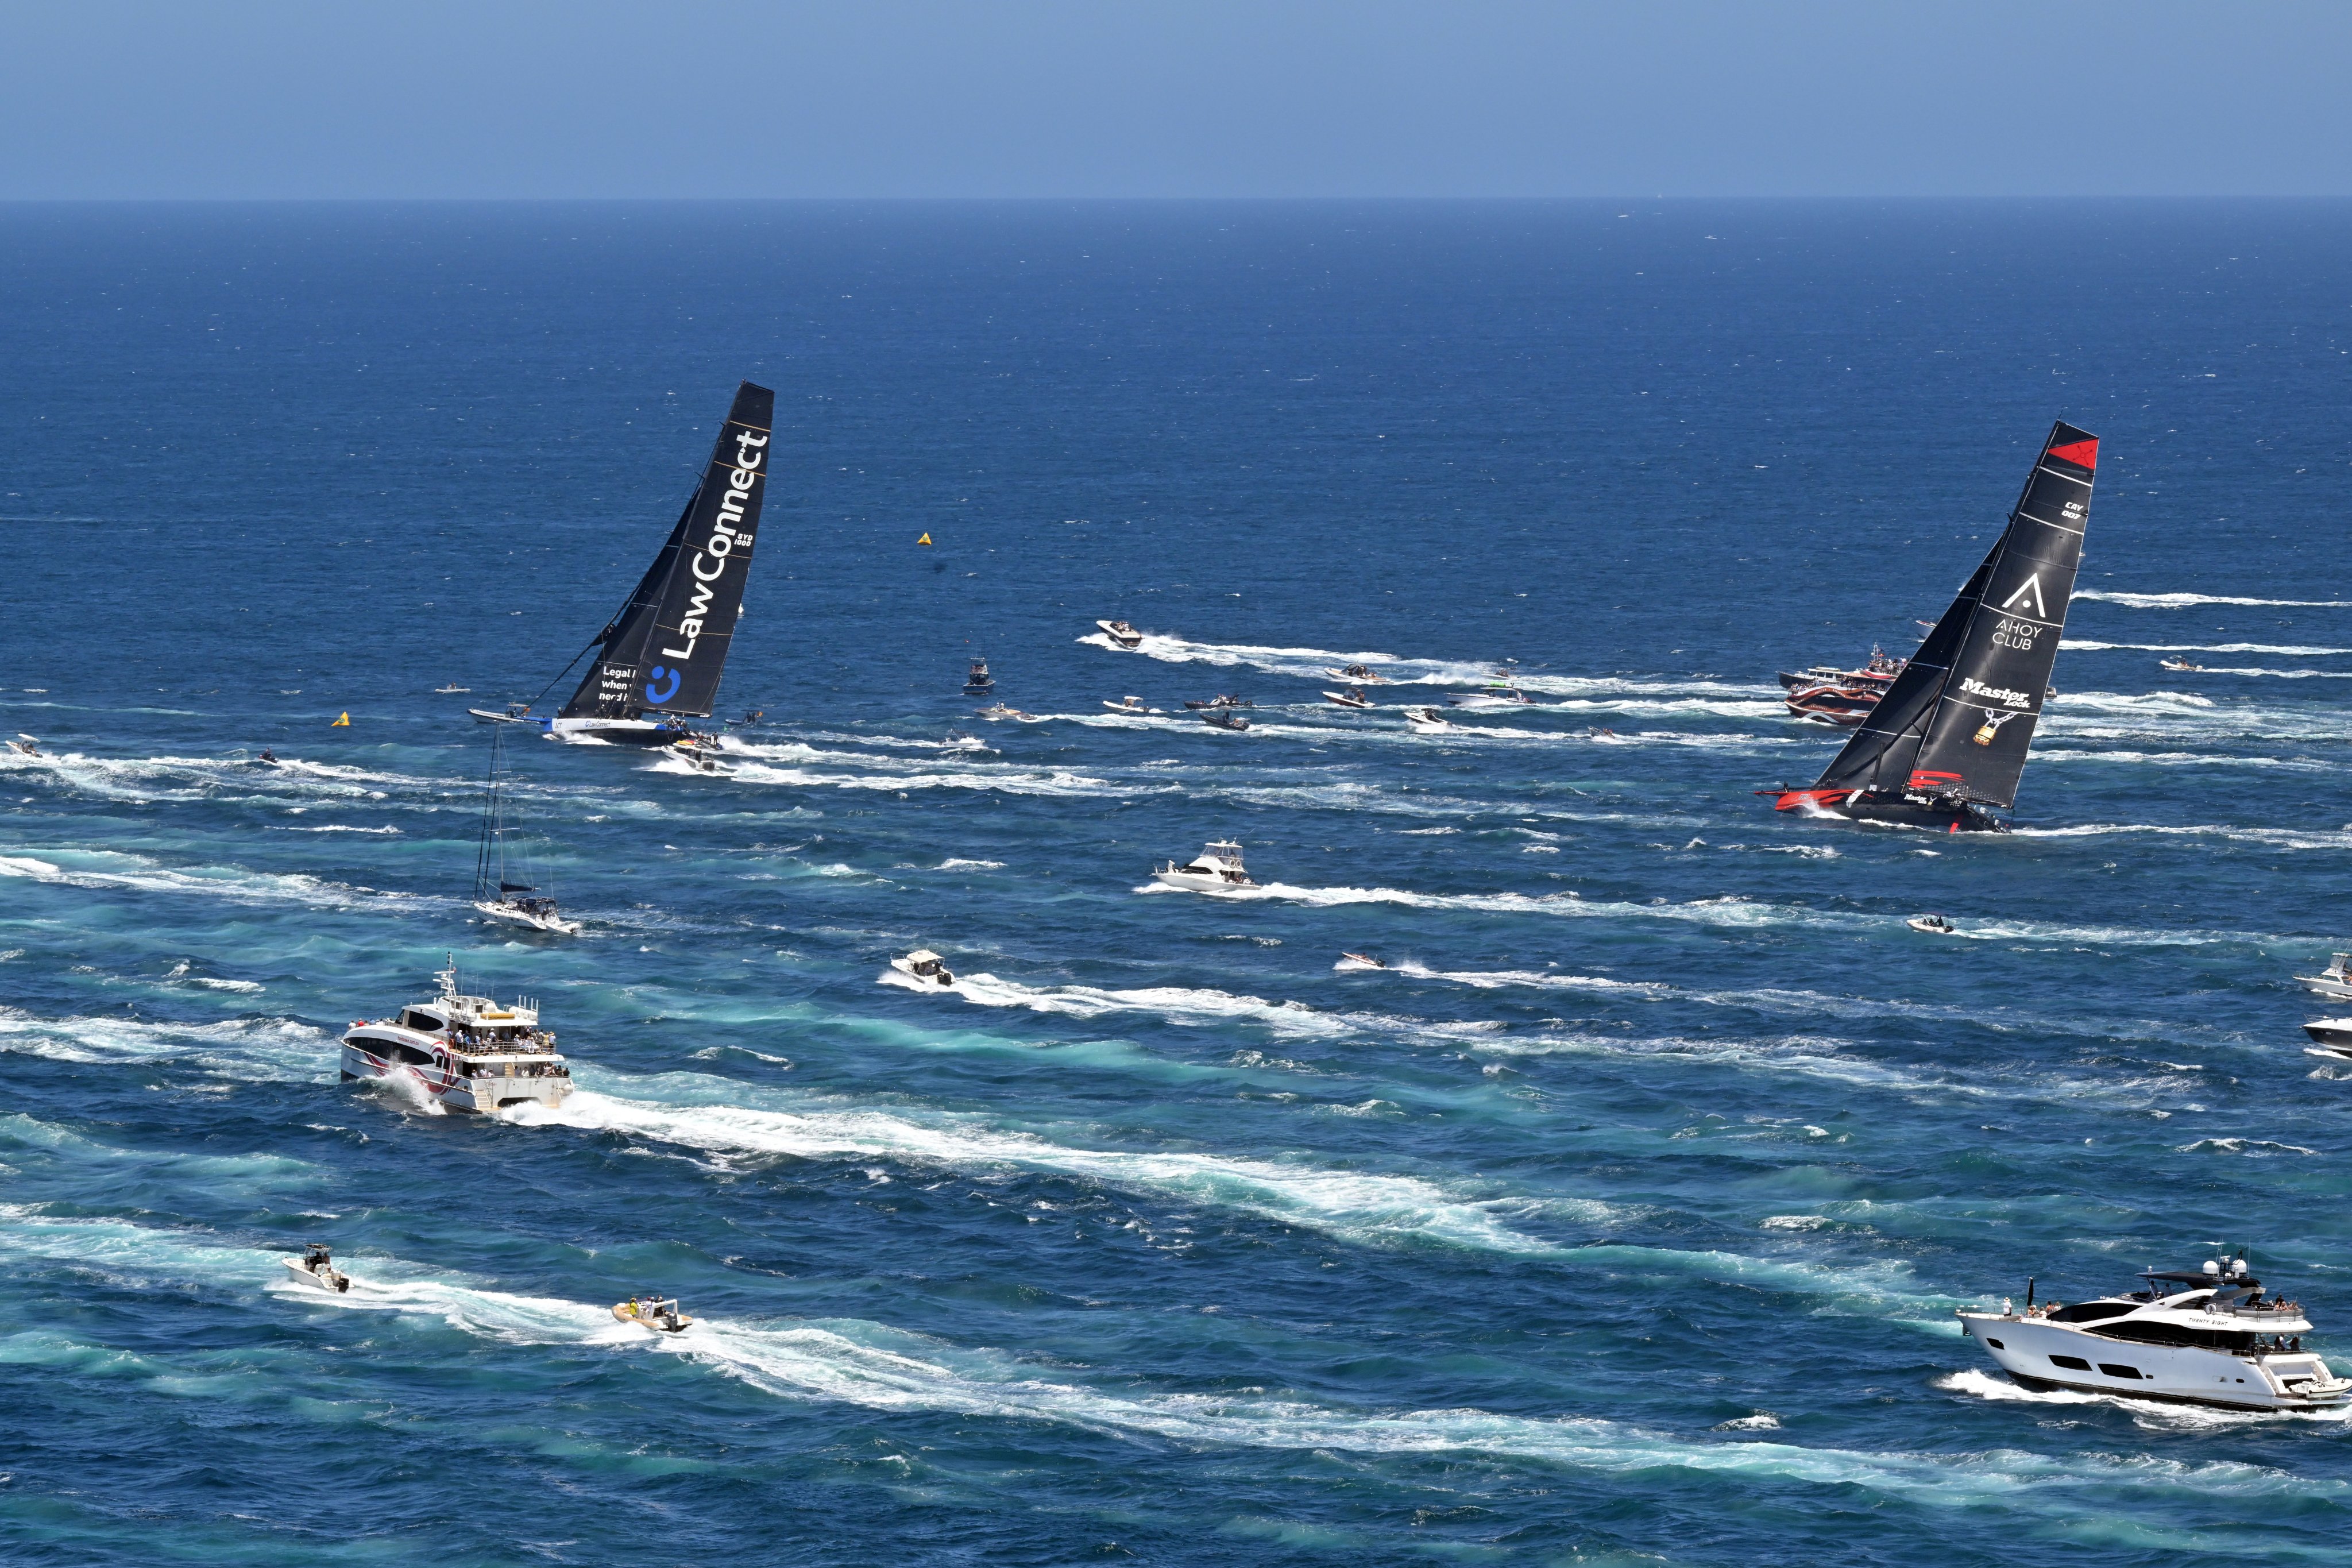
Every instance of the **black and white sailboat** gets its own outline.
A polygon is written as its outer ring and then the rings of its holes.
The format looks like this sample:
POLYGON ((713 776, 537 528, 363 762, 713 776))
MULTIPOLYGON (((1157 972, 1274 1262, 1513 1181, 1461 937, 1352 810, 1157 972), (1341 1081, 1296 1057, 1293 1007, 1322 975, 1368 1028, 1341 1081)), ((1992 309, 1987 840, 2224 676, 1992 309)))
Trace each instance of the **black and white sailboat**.
POLYGON ((479 836, 473 906, 493 921, 555 934, 578 934, 581 924, 562 918, 555 899, 530 867, 529 858, 506 817, 506 803, 502 786, 504 730, 494 730, 485 810, 479 836))
POLYGON ((2062 421, 2055 423, 2002 535, 1845 746, 1811 788, 1776 790, 1776 808, 1958 831, 2004 831, 1992 809, 2011 807, 2045 698, 2080 560, 2093 489, 2098 437, 2062 421))
MULTIPOLYGON (((670 744, 689 733, 684 720, 709 717, 742 602, 771 462, 773 392, 748 382, 741 384, 716 440, 705 474, 666 542, 627 602, 590 646, 599 649, 595 662, 548 730, 555 739, 646 745, 670 744)), ((493 721, 514 716, 474 710, 478 718, 493 721)))

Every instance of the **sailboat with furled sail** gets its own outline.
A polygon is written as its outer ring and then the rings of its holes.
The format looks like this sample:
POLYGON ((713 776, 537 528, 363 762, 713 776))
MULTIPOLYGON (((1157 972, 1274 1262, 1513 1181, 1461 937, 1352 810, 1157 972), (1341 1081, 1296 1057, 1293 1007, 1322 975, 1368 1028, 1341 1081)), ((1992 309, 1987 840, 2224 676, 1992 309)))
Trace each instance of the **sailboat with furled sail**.
POLYGON ((1811 788, 1775 790, 1777 809, 1954 831, 2005 831, 1994 810, 2011 808, 2042 709, 2080 562, 2093 489, 2098 437, 2062 421, 2055 423, 2001 536, 1861 726, 1811 788))
POLYGON ((532 721, 525 708, 502 713, 472 710, 484 721, 543 722, 553 739, 641 745, 668 745, 689 734, 685 720, 709 717, 741 605, 770 467, 773 392, 748 382, 741 384, 716 440, 705 474, 667 540, 625 605, 590 644, 598 658, 562 710, 553 720, 532 721))
POLYGON ((543 878, 533 871, 525 844, 508 822, 502 780, 504 729, 494 730, 485 810, 479 836, 473 906, 491 920, 554 934, 572 935, 580 932, 580 922, 564 920, 543 878))

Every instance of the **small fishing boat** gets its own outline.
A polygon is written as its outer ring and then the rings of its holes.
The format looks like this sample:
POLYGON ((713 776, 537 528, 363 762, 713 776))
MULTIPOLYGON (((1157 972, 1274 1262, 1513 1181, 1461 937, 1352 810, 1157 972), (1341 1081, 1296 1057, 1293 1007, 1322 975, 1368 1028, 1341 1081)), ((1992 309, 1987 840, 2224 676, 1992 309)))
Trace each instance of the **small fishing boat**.
POLYGON ((2302 1340, 2314 1328, 2298 1303, 2266 1295, 2242 1256, 2234 1260, 2209 1259, 2199 1271, 2143 1271, 2144 1289, 2068 1304, 2053 1301, 2034 1305, 2032 1279, 2022 1311, 2004 1300, 2001 1312, 1956 1310, 1965 1334, 1979 1342, 2015 1383, 2032 1390, 2061 1387, 2111 1395, 2252 1410, 2305 1410, 2340 1407, 2352 1399, 2352 1379, 2338 1377, 2302 1340))
POLYGON ((1136 714, 1155 714, 1161 710, 1148 707, 1139 696, 1129 695, 1117 701, 1103 699, 1103 706, 1111 711, 1136 714))
MULTIPOLYGON (((599 649, 596 659, 560 713, 544 723, 553 739, 613 744, 667 745, 685 733, 684 720, 711 717, 725 663, 740 616, 766 485, 774 394, 747 381, 740 385, 697 489, 630 597, 586 647, 599 649)), ((524 719, 472 710, 476 718, 495 722, 524 719)))
POLYGON ((1958 934, 1958 929, 1948 920, 1939 914, 1929 913, 1911 918, 1905 922, 1908 928, 1917 931, 1933 934, 1958 934))
POLYGON ((1333 679, 1360 684, 1381 683, 1387 682, 1390 679, 1360 663, 1352 663, 1338 668, 1324 668, 1322 673, 1333 679))
POLYGON ((966 694, 985 694, 992 690, 994 683, 984 658, 975 658, 971 662, 967 679, 963 689, 966 694))
POLYGON ((1812 786, 1758 791, 1773 797, 1777 810, 1950 832, 2006 831, 1996 811, 2011 807, 2050 683, 2079 566, 2094 486, 2098 437, 2062 421, 2053 423, 2003 531, 1930 632, 1812 786))
POLYGON ((1124 620, 1097 620, 1096 624, 1115 645, 1121 649, 1133 650, 1139 647, 1143 635, 1124 620))
POLYGON ((285 1258, 280 1260, 295 1279, 320 1289, 335 1293, 347 1293, 352 1286, 349 1277, 333 1266, 330 1248, 324 1245, 308 1244, 301 1258, 285 1258))
POLYGON ((2178 672, 2201 672, 2205 667, 2181 657, 2175 656, 2159 660, 2159 667, 2165 670, 2178 672))
POLYGON ((1360 689, 1352 686, 1341 693, 1326 690, 1321 693, 1331 702, 1345 707, 1360 710, 1371 708, 1372 704, 1360 689))
POLYGON ((1209 892, 1257 887, 1247 874, 1239 844, 1232 841, 1212 841, 1191 861, 1180 866, 1172 860, 1153 873, 1154 879, 1165 885, 1192 891, 1209 892))
POLYGON ((893 971, 922 983, 941 987, 951 987, 955 983, 955 976, 945 965, 940 955, 929 950, 916 950, 906 955, 891 959, 888 965, 893 971))
POLYGON ((2318 994, 2340 1000, 2352 1000, 2352 972, 2347 972, 2347 964, 2352 964, 2352 952, 2339 952, 2333 955, 2331 962, 2318 975, 2294 977, 2307 988, 2318 994))
POLYGON ((355 1022, 341 1038, 341 1074, 344 1082, 410 1075, 432 1100, 453 1111, 489 1111, 523 1104, 559 1106, 572 1089, 568 1062, 557 1052, 555 1034, 540 1028, 538 1004, 526 998, 503 1006, 486 996, 460 993, 453 956, 436 977, 441 988, 434 998, 404 1006, 393 1019, 355 1022))
POLYGON ((691 1326, 696 1320, 682 1313, 677 1300, 650 1296, 632 1298, 613 1307, 611 1311, 617 1321, 636 1325, 656 1332, 678 1333, 691 1326))
POLYGON ((484 815, 478 835, 477 868, 472 906, 493 921, 557 935, 576 935, 582 929, 579 922, 563 919, 552 893, 542 889, 545 878, 531 868, 530 842, 509 823, 507 798, 503 790, 504 730, 493 731, 484 815))
POLYGON ((1200 717, 1208 725, 1230 731, 1247 731, 1252 726, 1248 719, 1229 709, 1212 709, 1201 712, 1200 717))

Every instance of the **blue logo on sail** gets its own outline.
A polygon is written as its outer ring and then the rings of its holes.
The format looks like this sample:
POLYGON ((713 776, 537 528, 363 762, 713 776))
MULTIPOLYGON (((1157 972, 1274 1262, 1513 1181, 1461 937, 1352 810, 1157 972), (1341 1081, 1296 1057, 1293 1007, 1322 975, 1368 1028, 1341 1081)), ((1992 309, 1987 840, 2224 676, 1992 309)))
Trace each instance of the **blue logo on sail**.
POLYGON ((647 703, 657 706, 672 700, 677 696, 682 680, 682 671, 659 665, 654 665, 650 672, 653 679, 644 689, 647 703), (667 689, 659 689, 664 676, 667 678, 667 689))

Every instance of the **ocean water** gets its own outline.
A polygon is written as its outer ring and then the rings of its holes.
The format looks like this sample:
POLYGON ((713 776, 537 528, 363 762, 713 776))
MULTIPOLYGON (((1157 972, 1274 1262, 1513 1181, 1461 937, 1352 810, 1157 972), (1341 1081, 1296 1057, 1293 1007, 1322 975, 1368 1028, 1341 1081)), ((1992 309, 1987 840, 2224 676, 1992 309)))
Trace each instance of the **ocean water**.
POLYGON ((2072 1299, 2241 1247, 2352 1368, 2351 1068, 2306 1055, 2297 986, 2348 930, 2352 207, 2308 205, 1627 205, 0 208, 0 727, 39 736, 43 757, 0 756, 0 1558, 13 1563, 1751 1563, 2337 1562, 2352 1514, 2347 1419, 2205 1412, 2013 1388, 1956 1331, 1952 1309, 2039 1289, 2072 1299), (1839 736, 1784 718, 1773 672, 1906 646, 1980 557, 2054 416, 2104 438, 2084 580, 2013 836, 1957 838, 1776 817, 1751 791, 1813 777, 1839 736), (520 743, 513 790, 580 938, 514 940, 466 907, 488 738, 464 706, 537 696, 636 581, 743 377, 778 389, 777 479, 724 694, 737 776, 704 778, 619 749, 520 743), (336 1076, 339 1030, 425 994, 446 952, 480 989, 540 997, 582 1087, 558 1115, 456 1118, 336 1076), (1261 889, 1217 899, 1151 889, 1149 870, 1216 836, 1242 840, 1261 889), (1464 691, 1508 658, 1538 702, 1413 734, 1395 706, 1464 691), (278 1256, 324 1240, 360 1283, 333 1301, 281 1283, 278 1256), (681 1296, 698 1328, 656 1343, 604 1310, 646 1289, 681 1296), (1325 704, 1323 668, 1364 658, 1398 677, 1369 714, 1325 704), (958 687, 975 652, 1036 724, 981 721, 958 687), (888 984, 887 960, 925 944, 962 977, 949 994, 888 984), (1223 690, 1255 700, 1255 730, 1215 733, 1177 706, 1223 690), (1092 635, 1098 616, 1150 632, 1139 654, 1092 635))

